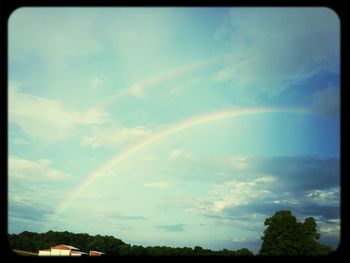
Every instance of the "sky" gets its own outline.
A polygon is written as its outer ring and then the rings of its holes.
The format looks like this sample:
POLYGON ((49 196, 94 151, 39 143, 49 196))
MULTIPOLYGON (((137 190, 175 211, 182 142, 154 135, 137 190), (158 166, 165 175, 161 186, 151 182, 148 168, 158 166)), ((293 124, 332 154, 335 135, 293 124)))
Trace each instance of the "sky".
POLYGON ((8 80, 8 231, 15 234, 24 231, 45 232, 50 230, 115 236, 132 245, 187 247, 200 246, 216 250, 247 248, 257 253, 261 245, 265 219, 281 209, 288 209, 301 221, 310 216, 315 217, 322 243, 337 247, 340 234, 340 43, 340 24, 336 13, 325 8, 32 8, 15 9, 8 20, 8 80))

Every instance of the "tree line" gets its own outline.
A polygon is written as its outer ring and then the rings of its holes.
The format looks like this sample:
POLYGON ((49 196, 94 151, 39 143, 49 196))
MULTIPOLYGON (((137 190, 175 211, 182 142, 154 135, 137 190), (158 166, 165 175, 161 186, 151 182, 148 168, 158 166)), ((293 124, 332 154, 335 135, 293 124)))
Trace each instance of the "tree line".
POLYGON ((56 232, 51 230, 45 233, 38 233, 26 231, 19 234, 9 234, 9 242, 12 249, 22 250, 36 253, 41 249, 45 249, 60 244, 71 245, 78 248, 83 252, 87 252, 91 250, 95 250, 103 252, 107 255, 114 256, 172 256, 181 255, 185 256, 202 255, 225 255, 229 256, 240 255, 253 255, 252 252, 245 248, 240 249, 235 251, 226 249, 219 251, 215 251, 197 246, 193 248, 189 247, 176 247, 176 248, 165 246, 151 246, 145 247, 137 245, 133 245, 127 244, 121 240, 111 236, 104 236, 98 235, 92 236, 88 234, 77 234, 65 231, 63 232, 56 232))
MULTIPOLYGON (((91 235, 84 233, 77 234, 65 231, 61 232, 49 231, 45 233, 38 233, 25 231, 19 234, 9 234, 9 244, 12 249, 24 250, 37 253, 41 249, 45 249, 60 244, 71 245, 80 249, 81 251, 86 252, 93 250, 101 251, 110 256, 209 256, 250 256, 254 255, 249 249, 243 248, 236 250, 223 249, 218 251, 203 248, 199 246, 192 247, 185 247, 151 246, 146 247, 127 244, 120 239, 111 236, 91 235)), ((313 217, 306 218, 304 222, 300 222, 287 210, 281 210, 265 220, 264 224, 267 226, 262 237, 263 242, 258 255, 326 255, 330 254, 333 250, 330 246, 324 245, 318 242, 320 235, 317 231, 316 227, 316 223, 313 217)))

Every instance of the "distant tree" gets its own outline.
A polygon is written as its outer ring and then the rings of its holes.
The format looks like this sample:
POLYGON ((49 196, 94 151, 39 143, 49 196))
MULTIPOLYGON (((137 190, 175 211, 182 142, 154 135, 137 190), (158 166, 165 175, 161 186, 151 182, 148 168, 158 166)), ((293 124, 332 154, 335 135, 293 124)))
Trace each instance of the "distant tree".
POLYGON ((130 254, 130 245, 128 244, 124 244, 126 245, 121 245, 119 248, 119 255, 122 256, 129 256, 130 254))
POLYGON ((316 241, 320 236, 316 228, 316 223, 313 217, 306 218, 303 223, 298 221, 295 216, 293 216, 291 212, 287 210, 282 210, 277 212, 271 217, 267 218, 264 223, 267 226, 262 237, 263 242, 259 254, 262 255, 322 255, 327 254, 331 251, 330 247, 321 244, 316 241))
POLYGON ((251 256, 255 255, 248 249, 246 248, 243 248, 236 250, 235 253, 236 256, 251 256))
POLYGON ((44 249, 49 248, 55 245, 62 244, 70 245, 74 246, 78 248, 82 251, 88 252, 90 250, 97 250, 105 253, 108 255, 119 255, 119 249, 121 245, 125 244, 123 241, 112 236, 100 236, 102 235, 91 236, 87 234, 78 234, 67 232, 59 232, 49 231, 45 233, 36 233, 25 231, 19 234, 9 234, 9 241, 11 249, 16 249, 28 251, 37 253, 39 249, 44 249))
POLYGON ((197 255, 203 255, 203 248, 199 246, 195 246, 194 249, 194 254, 197 255))
POLYGON ((182 251, 181 250, 181 255, 186 256, 192 256, 193 254, 194 253, 192 248, 188 247, 185 247, 181 249, 182 251))
MULTIPOLYGON (((124 243, 123 241, 112 236, 103 236, 99 235, 91 236, 85 233, 79 233, 77 234, 65 231, 61 232, 49 231, 45 233, 38 233, 25 231, 19 234, 8 234, 11 249, 17 249, 36 253, 40 250, 49 248, 56 245, 62 244, 71 245, 84 252, 89 252, 89 250, 97 250, 103 252, 107 255, 112 256, 184 256, 192 256, 197 255, 202 256, 219 255, 217 256, 253 255, 248 249, 243 248, 236 251, 232 250, 224 249, 220 251, 215 251, 197 246, 193 248, 189 247, 175 247, 161 246, 145 247, 137 245, 132 245, 124 243)), ((315 248, 319 253, 327 253, 327 246, 320 245, 315 248)), ((313 225, 312 221, 308 222, 310 232, 313 225)))

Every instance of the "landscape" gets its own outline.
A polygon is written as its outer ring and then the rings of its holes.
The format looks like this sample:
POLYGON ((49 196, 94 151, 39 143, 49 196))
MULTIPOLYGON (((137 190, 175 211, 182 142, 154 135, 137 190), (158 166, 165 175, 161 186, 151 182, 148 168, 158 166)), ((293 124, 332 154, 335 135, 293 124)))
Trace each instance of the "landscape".
MULTIPOLYGON (((242 248, 235 251, 233 250, 223 249, 219 251, 214 251, 197 246, 193 248, 187 247, 176 247, 158 246, 146 247, 127 244, 121 240, 111 236, 100 236, 102 235, 91 236, 87 234, 77 234, 66 232, 56 232, 50 231, 40 234, 26 231, 17 235, 15 234, 9 235, 9 239, 10 245, 17 254, 25 256, 35 256, 34 252, 46 247, 51 247, 56 244, 71 244, 85 251, 96 249, 103 252, 103 256, 251 256, 255 255, 247 248, 242 248)), ((265 224, 267 227, 262 237, 263 241, 261 249, 257 255, 262 256, 323 256, 332 254, 334 251, 333 247, 321 244, 315 240, 321 237, 316 228, 315 218, 310 217, 305 219, 304 222, 299 222, 291 212, 287 210, 282 210, 277 212, 271 217, 266 219, 265 224)))
POLYGON ((78 248, 84 254, 101 252, 103 256, 169 255, 208 256, 328 255, 336 251, 340 243, 341 222, 340 211, 340 21, 335 11, 325 7, 152 7, 148 8, 138 7, 24 7, 13 11, 8 22, 8 225, 9 247, 18 254, 29 255, 45 254, 61 246, 78 248))

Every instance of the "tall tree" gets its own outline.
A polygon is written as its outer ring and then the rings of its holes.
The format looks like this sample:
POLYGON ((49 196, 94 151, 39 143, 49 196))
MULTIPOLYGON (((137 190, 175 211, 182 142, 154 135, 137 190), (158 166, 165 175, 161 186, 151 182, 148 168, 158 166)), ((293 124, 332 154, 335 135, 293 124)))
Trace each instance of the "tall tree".
POLYGON ((287 210, 282 210, 277 212, 271 217, 267 218, 264 223, 267 226, 262 237, 263 242, 259 254, 262 255, 322 255, 330 253, 332 249, 328 246, 322 245, 315 240, 319 239, 320 235, 317 231, 316 227, 316 223, 313 217, 309 217, 304 220, 304 222, 299 222, 291 212, 287 210))

